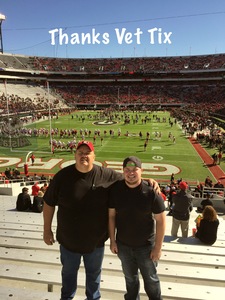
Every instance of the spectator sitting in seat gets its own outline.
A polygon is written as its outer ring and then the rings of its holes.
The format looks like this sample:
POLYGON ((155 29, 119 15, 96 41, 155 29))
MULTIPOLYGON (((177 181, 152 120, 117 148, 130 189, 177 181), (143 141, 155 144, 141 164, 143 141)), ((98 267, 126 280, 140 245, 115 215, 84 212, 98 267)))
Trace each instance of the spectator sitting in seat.
POLYGON ((199 197, 197 198, 202 197, 203 187, 203 186, 200 182, 199 186, 198 184, 194 191, 195 193, 199 193, 200 194, 195 194, 195 197, 199 197))
POLYGON ((206 206, 204 209, 202 214, 203 216, 199 224, 199 226, 195 235, 202 243, 209 245, 213 245, 215 242, 217 238, 217 232, 219 224, 219 220, 218 220, 216 211, 215 210, 212 206, 206 206))
POLYGON ((212 181, 208 175, 205 180, 205 186, 208 187, 213 187, 213 185, 212 181))
POLYGON ((41 213, 43 210, 43 201, 44 203, 43 197, 44 193, 42 191, 38 191, 38 195, 36 196, 34 196, 32 208, 33 213, 34 212, 41 213))
POLYGON ((46 191, 48 187, 48 185, 45 181, 44 185, 40 188, 40 191, 44 192, 43 193, 43 195, 46 191))
POLYGON ((47 177, 46 179, 46 175, 45 177, 43 173, 40 178, 41 181, 46 181, 47 177))
POLYGON ((200 204, 201 204, 201 207, 197 207, 197 212, 202 212, 207 205, 212 206, 213 206, 213 203, 210 199, 211 195, 212 194, 208 193, 206 194, 206 198, 202 200, 200 204))
POLYGON ((13 179, 20 179, 20 172, 16 167, 14 170, 13 168, 13 172, 12 175, 13 179))
POLYGON ((5 176, 7 179, 11 179, 12 178, 11 169, 7 168, 6 167, 5 173, 4 171, 5 176))
POLYGON ((34 182, 35 181, 39 181, 41 179, 40 176, 39 176, 35 173, 33 177, 34 182))
POLYGON ((222 181, 218 181, 215 185, 214 183, 214 188, 221 189, 223 190, 224 189, 224 185, 220 182, 222 181))
POLYGON ((22 193, 19 194, 17 198, 16 205, 16 209, 19 211, 29 211, 31 208, 32 207, 30 195, 28 193, 28 189, 29 188, 25 187, 22 189, 22 193))

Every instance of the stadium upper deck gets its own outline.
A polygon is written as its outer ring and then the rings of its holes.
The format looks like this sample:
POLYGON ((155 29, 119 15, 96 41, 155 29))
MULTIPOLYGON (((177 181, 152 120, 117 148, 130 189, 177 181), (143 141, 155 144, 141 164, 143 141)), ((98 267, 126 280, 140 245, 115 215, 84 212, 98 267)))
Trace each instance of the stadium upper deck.
POLYGON ((193 105, 200 104, 200 110, 202 110, 201 102, 210 104, 211 109, 213 106, 213 111, 224 108, 225 98, 225 54, 175 57, 142 57, 136 58, 82 59, 54 58, 5 54, 0 54, 0 82, 6 79, 8 83, 17 83, 44 86, 47 80, 58 98, 63 100, 67 106, 83 108, 92 107, 96 105, 107 107, 111 105, 127 105, 131 106, 138 105, 142 108, 142 105, 156 105, 164 108, 169 106, 178 107, 185 103, 193 105))
POLYGON ((123 71, 132 72, 141 72, 162 71, 171 72, 169 71, 192 70, 202 70, 225 69, 225 54, 206 55, 190 56, 156 57, 123 58, 111 58, 89 59, 78 59, 41 57, 33 56, 26 56, 10 54, 1 54, 1 58, 0 67, 5 68, 10 68, 28 70, 28 69, 35 70, 51 71, 55 72, 59 71, 76 72, 82 71, 91 72, 119 72, 123 71))
POLYGON ((200 75, 208 80, 207 76, 218 76, 220 80, 225 78, 225 54, 206 55, 196 56, 162 57, 150 57, 128 58, 76 59, 39 57, 35 56, 27 56, 7 54, 0 54, 0 63, 1 73, 7 75, 20 72, 23 74, 29 73, 38 77, 38 75, 47 75, 54 78, 57 74, 68 76, 72 74, 81 76, 83 75, 96 76, 100 79, 102 79, 106 76, 110 76, 114 77, 123 75, 137 78, 151 75, 151 78, 158 77, 161 75, 168 75, 174 79, 178 75, 186 76, 188 78, 200 75))

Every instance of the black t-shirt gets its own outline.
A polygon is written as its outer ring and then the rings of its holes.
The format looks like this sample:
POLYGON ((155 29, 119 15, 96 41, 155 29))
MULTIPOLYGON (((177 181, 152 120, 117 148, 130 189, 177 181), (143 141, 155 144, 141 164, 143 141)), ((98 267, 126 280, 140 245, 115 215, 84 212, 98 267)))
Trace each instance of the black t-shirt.
POLYGON ((122 243, 128 246, 135 247, 139 247, 144 246, 149 244, 154 245, 154 240, 155 232, 153 214, 157 214, 162 213, 165 209, 164 201, 161 196, 156 194, 152 188, 144 181, 136 188, 129 188, 126 184, 124 180, 116 182, 110 189, 109 194, 109 208, 115 208, 116 212, 116 224, 117 234, 116 239, 122 243))
POLYGON ((43 210, 43 201, 44 203, 43 197, 38 196, 34 196, 32 208, 32 211, 35 212, 41 213, 43 210))
POLYGON ((207 198, 201 201, 202 209, 206 208, 204 207, 208 205, 210 206, 213 206, 213 202, 209 199, 207 198))
POLYGON ((57 219, 57 232, 56 237, 59 243, 69 250, 78 253, 87 253, 91 252, 97 247, 103 246, 105 241, 108 237, 108 187, 114 182, 122 178, 122 174, 118 173, 111 169, 102 167, 95 165, 91 171, 86 173, 82 173, 77 170, 74 164, 60 170, 53 178, 44 196, 44 201, 51 206, 58 206, 57 219))
POLYGON ((196 234, 196 238, 197 237, 204 243, 210 245, 214 244, 217 238, 217 231, 219 224, 219 220, 211 221, 211 222, 205 219, 200 220, 200 224, 196 234))

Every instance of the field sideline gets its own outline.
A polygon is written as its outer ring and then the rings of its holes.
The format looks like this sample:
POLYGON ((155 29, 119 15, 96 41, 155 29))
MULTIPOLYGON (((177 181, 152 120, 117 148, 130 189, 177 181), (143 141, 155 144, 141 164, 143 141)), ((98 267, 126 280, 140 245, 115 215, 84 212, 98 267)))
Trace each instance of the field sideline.
MULTIPOLYGON (((76 139, 77 142, 83 138, 80 134, 80 129, 91 131, 91 135, 84 138, 93 142, 94 130, 100 130, 100 136, 97 136, 95 143, 96 162, 121 171, 121 165, 124 158, 129 155, 136 155, 143 161, 144 175, 155 178, 160 182, 169 181, 171 173, 175 173, 175 179, 181 178, 189 182, 203 182, 208 174, 215 183, 216 179, 208 168, 204 166, 203 161, 181 128, 181 125, 171 118, 173 125, 168 124, 170 116, 168 112, 144 112, 140 113, 132 112, 126 112, 130 120, 130 124, 124 124, 124 114, 119 111, 118 116, 111 124, 106 118, 99 120, 95 119, 99 112, 89 112, 80 111, 67 115, 61 116, 57 119, 45 120, 27 125, 28 128, 35 129, 43 128, 50 129, 76 129, 78 132, 76 139), (144 146, 147 132, 150 132, 150 139, 145 150, 144 146), (109 134, 110 129, 114 131, 114 135, 109 134), (118 137, 118 130, 121 130, 121 135, 118 137), (168 137, 170 132, 174 139, 168 137), (137 115, 139 120, 134 124, 137 115), (138 136, 141 131, 142 137, 138 136), (146 122, 143 120, 147 118, 146 122)), ((49 143, 50 137, 42 136, 37 137, 27 137, 31 145, 11 150, 3 147, 0 148, 0 171, 4 172, 6 167, 17 168, 23 173, 23 168, 27 153, 33 151, 36 157, 34 166, 31 166, 31 162, 28 162, 29 174, 48 174, 53 175, 61 168, 66 165, 74 162, 74 155, 68 150, 64 150, 56 149, 54 156, 51 152, 51 148, 49 143)), ((60 140, 66 143, 74 138, 54 136, 55 140, 60 140)), ((216 149, 206 149, 210 154, 216 151, 216 149)), ((223 171, 225 170, 224 160, 220 166, 223 171)))

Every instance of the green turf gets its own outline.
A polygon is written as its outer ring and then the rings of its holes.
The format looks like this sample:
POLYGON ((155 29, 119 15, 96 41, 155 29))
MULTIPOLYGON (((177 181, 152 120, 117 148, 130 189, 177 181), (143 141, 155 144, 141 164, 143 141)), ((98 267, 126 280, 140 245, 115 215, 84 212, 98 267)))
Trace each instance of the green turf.
MULTIPOLYGON (((81 139, 79 132, 80 129, 87 129, 92 131, 91 137, 86 139, 93 141, 94 129, 100 129, 103 137, 103 144, 98 136, 95 145, 96 161, 101 163, 108 162, 109 164, 117 162, 120 164, 127 155, 136 155, 143 161, 146 176, 152 177, 160 181, 168 180, 172 171, 171 167, 175 166, 175 179, 182 178, 188 181, 196 182, 199 181, 204 181, 207 175, 212 176, 208 169, 204 167, 201 159, 180 128, 179 124, 175 124, 171 127, 168 120, 169 116, 169 112, 138 113, 139 119, 138 124, 133 124, 133 117, 137 114, 132 112, 128 112, 131 120, 130 124, 125 125, 122 117, 123 113, 118 113, 122 120, 114 125, 93 125, 95 112, 75 112, 71 115, 59 116, 59 119, 46 120, 42 122, 34 123, 27 126, 30 128, 43 128, 76 129, 78 130, 77 142, 81 139), (145 152, 144 145, 147 131, 150 132, 150 139, 145 152), (170 131, 176 138, 175 144, 169 140, 168 135, 170 131), (154 135, 156 131, 163 133, 161 139, 156 139, 154 135), (151 120, 144 124, 141 120, 147 115, 151 120), (157 114, 160 118, 161 122, 157 122, 152 116, 157 114), (109 129, 114 129, 114 136, 109 136, 109 129), (118 135, 118 127, 122 132, 120 138, 118 135), (81 116, 85 117, 85 121, 82 123, 81 116), (106 137, 102 132, 107 129, 106 137), (166 122, 162 122, 163 117, 166 117, 166 122), (141 130, 143 137, 138 137, 141 130), (128 130, 129 136, 124 136, 128 130), (87 117, 91 114, 91 119, 87 117), (169 166, 169 171, 165 172, 169 166)), ((0 147, 0 151, 1 161, 5 157, 14 157, 21 158, 21 163, 25 161, 26 154, 30 151, 34 151, 36 157, 42 159, 42 161, 47 161, 51 158, 60 159, 64 162, 73 160, 74 156, 70 151, 56 151, 53 158, 49 144, 49 137, 32 138, 27 138, 32 145, 15 149, 11 152, 9 148, 0 147)), ((48 171, 33 168, 31 173, 47 173, 54 174, 59 170, 60 164, 48 171)), ((5 171, 5 165, 0 164, 0 171, 5 171)), ((10 165, 11 168, 18 167, 18 163, 10 165)), ((66 142, 73 137, 61 139, 66 142)), ((224 168, 223 162, 220 167, 224 168)), ((20 170, 23 170, 20 163, 20 170)), ((57 141, 61 138, 56 137, 57 141)))

